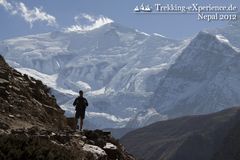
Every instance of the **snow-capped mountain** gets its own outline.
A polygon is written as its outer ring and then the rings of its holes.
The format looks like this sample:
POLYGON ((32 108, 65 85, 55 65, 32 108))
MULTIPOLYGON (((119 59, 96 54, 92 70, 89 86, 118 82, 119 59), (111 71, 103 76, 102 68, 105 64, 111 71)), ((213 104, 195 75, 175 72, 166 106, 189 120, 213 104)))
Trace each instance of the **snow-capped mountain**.
POLYGON ((200 32, 183 51, 172 66, 168 70, 165 77, 161 80, 157 89, 152 99, 151 106, 154 106, 161 114, 166 114, 170 117, 175 117, 192 114, 201 114, 219 111, 220 110, 240 104, 240 51, 235 47, 222 35, 215 35, 204 32, 200 32))
POLYGON ((72 103, 77 94, 80 89, 84 90, 90 103, 86 120, 92 123, 92 126, 97 126, 98 128, 117 127, 123 126, 142 109, 148 105, 148 101, 155 90, 159 82, 165 75, 168 68, 172 64, 189 42, 190 41, 182 41, 172 40, 157 34, 149 35, 139 31, 122 26, 116 23, 110 23, 98 28, 90 31, 82 32, 67 32, 61 31, 21 37, 5 40, 0 42, 0 53, 4 56, 8 63, 19 71, 30 75, 37 79, 41 80, 52 88, 52 93, 56 96, 61 107, 66 110, 66 114, 70 116, 74 111, 72 103))
POLYGON ((239 44, 240 38, 240 21, 239 14, 238 19, 239 20, 234 21, 230 21, 228 25, 227 26, 222 28, 213 29, 205 30, 208 32, 215 35, 221 35, 225 37, 231 44, 232 46, 238 48, 239 50, 240 46, 240 42, 239 44))
POLYGON ((77 96, 80 89, 84 90, 86 96, 89 101, 90 105, 87 111, 86 125, 90 128, 114 128, 126 126, 131 128, 144 126, 159 120, 190 114, 200 114, 213 112, 236 105, 239 105, 240 101, 239 75, 240 71, 238 62, 240 59, 239 43, 240 39, 240 32, 236 22, 223 29, 208 30, 205 32, 200 32, 195 38, 181 41, 173 40, 157 34, 150 35, 134 29, 128 28, 116 23, 110 23, 93 30, 84 32, 71 32, 59 31, 10 39, 6 40, 0 42, 0 52, 12 66, 19 71, 30 75, 37 79, 39 79, 52 88, 52 92, 56 97, 60 106, 66 111, 66 115, 71 116, 75 113, 72 104, 73 100, 77 96))

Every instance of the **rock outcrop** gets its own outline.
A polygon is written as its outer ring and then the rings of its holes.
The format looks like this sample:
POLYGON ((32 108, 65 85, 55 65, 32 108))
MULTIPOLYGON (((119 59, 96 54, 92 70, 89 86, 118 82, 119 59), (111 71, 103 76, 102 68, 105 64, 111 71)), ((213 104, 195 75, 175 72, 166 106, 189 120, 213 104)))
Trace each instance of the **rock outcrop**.
POLYGON ((53 159, 76 160, 134 160, 134 158, 126 152, 122 146, 111 136, 110 132, 104 132, 100 130, 90 131, 77 132, 68 130, 64 130, 55 132, 50 130, 40 129, 37 127, 31 127, 33 128, 23 129, 24 128, 13 129, 9 132, 1 133, 0 136, 0 159, 22 159, 26 160, 31 159, 44 159, 48 160, 53 159))
POLYGON ((24 160, 33 159, 38 160, 42 159, 47 160, 57 159, 72 160, 133 160, 134 158, 126 152, 123 146, 116 140, 112 137, 110 132, 104 132, 100 130, 79 132, 72 130, 70 126, 68 126, 66 117, 64 115, 64 111, 57 105, 56 100, 50 93, 50 89, 40 81, 34 79, 26 75, 23 75, 12 68, 7 64, 0 54, 0 159, 7 160, 7 159, 24 160))

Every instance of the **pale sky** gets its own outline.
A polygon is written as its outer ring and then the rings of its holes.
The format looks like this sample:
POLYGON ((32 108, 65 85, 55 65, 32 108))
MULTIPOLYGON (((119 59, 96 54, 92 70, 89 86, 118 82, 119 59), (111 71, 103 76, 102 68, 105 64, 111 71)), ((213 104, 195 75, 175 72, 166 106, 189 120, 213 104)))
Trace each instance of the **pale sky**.
POLYGON ((219 21, 219 20, 210 22, 197 20, 197 14, 137 14, 132 11, 137 5, 141 5, 142 3, 154 6, 154 4, 173 4, 185 6, 193 5, 193 3, 201 5, 224 5, 228 6, 232 4, 240 8, 240 0, 185 0, 181 1, 177 0, 145 0, 141 1, 135 0, 123 0, 119 1, 115 0, 39 0, 0 0, 0 19, 1 21, 0 40, 6 39, 14 37, 60 30, 75 28, 97 27, 105 23, 112 21, 116 22, 124 26, 140 30, 149 34, 158 33, 167 37, 177 39, 183 39, 192 36, 201 30, 225 26, 228 21, 219 21))

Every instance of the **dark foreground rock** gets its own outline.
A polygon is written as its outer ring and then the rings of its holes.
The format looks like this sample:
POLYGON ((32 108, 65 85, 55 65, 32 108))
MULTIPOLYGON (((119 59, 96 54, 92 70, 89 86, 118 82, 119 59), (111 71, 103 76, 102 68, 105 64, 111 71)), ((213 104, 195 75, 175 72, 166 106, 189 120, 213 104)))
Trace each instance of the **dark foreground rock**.
POLYGON ((117 160, 134 160, 134 158, 125 151, 122 145, 119 144, 116 140, 112 138, 110 132, 104 132, 100 130, 90 131, 77 132, 69 130, 57 131, 58 132, 53 131, 40 129, 36 127, 25 129, 20 129, 8 130, 0 134, 0 159, 3 160, 13 159, 18 160, 22 159, 27 160, 33 159, 36 160, 44 159, 45 160, 59 159, 66 160, 117 160))
POLYGON ((40 81, 34 79, 26 75, 23 75, 12 68, 6 63, 0 54, 0 160, 117 160, 133 160, 134 158, 126 152, 123 146, 116 140, 112 137, 110 132, 104 132, 100 130, 77 132, 71 129, 62 109, 57 105, 56 100, 50 93, 50 89, 40 81))

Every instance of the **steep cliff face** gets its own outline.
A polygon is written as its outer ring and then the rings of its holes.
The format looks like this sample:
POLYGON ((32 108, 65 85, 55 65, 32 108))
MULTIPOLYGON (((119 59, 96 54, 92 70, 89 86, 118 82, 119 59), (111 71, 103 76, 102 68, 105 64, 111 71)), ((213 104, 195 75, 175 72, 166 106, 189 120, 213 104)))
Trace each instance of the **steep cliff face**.
POLYGON ((56 100, 50 93, 49 88, 40 81, 34 79, 26 75, 23 75, 7 65, 2 56, 0 56, 0 159, 30 160, 34 159, 38 160, 43 159, 50 160, 54 159, 75 160, 111 160, 115 159, 124 160, 134 160, 134 158, 125 151, 123 146, 111 136, 110 132, 104 132, 100 130, 77 132, 71 129, 67 124, 67 120, 62 109, 57 105, 56 100))

